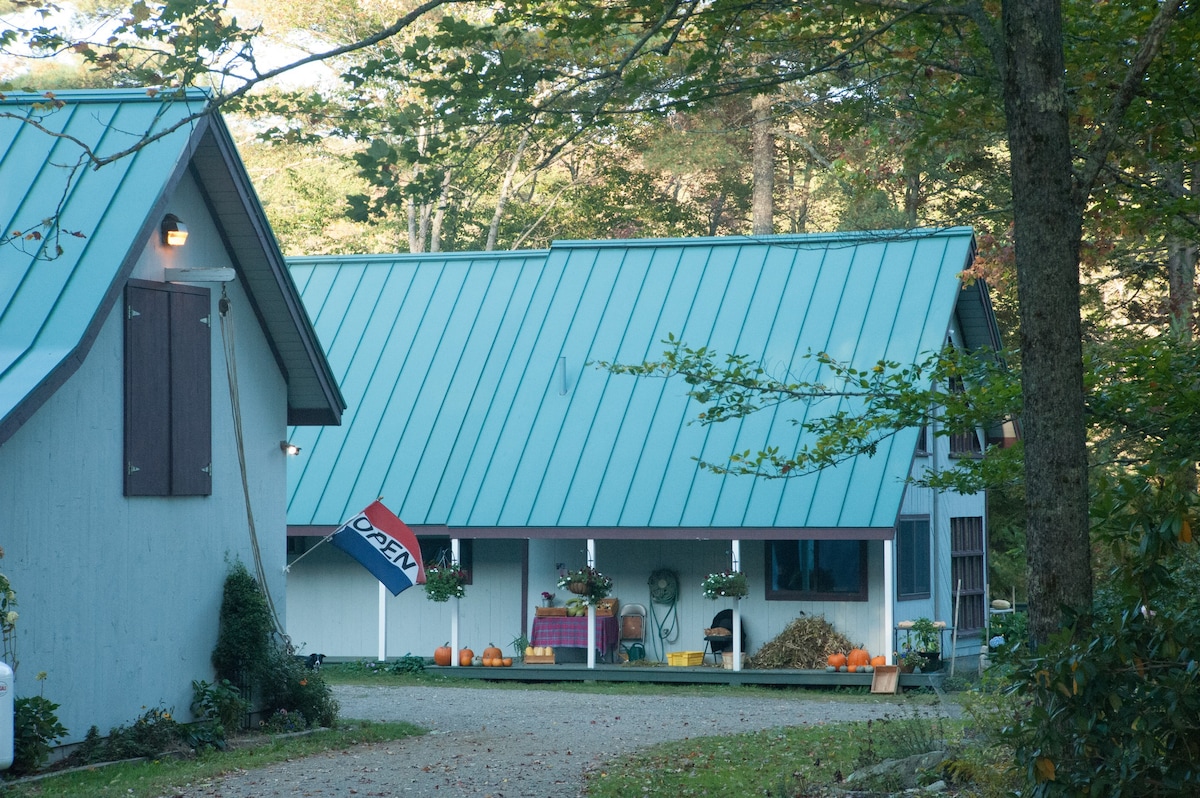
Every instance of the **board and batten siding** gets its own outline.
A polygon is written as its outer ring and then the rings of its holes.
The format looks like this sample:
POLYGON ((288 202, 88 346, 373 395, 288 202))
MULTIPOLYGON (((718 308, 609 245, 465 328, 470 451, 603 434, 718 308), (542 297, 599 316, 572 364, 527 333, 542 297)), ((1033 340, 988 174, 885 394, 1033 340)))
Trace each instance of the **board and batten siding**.
MULTIPOLYGON (((42 694, 60 705, 58 716, 69 731, 62 743, 80 742, 93 724, 103 730, 132 722, 152 706, 188 716, 192 680, 212 680, 211 652, 215 646, 223 584, 230 562, 239 559, 253 568, 220 331, 214 321, 212 355, 212 496, 128 497, 123 496, 123 301, 117 301, 80 367, 0 449, 0 527, 5 555, 2 566, 18 594, 20 619, 17 626, 17 696, 42 694), (41 670, 48 675, 42 683, 34 678, 41 670)), ((247 464, 258 539, 272 593, 283 612, 286 481, 284 457, 278 445, 286 432, 286 385, 247 299, 235 282, 228 288, 238 318, 237 349, 247 464)), ((211 266, 232 266, 194 186, 184 186, 172 209, 189 223, 191 255, 211 266)), ((143 279, 162 279, 154 242, 148 244, 134 275, 143 279)), ((211 292, 212 318, 216 320, 219 288, 211 292)))
MULTIPOLYGON (((305 538, 306 543, 295 549, 288 577, 288 635, 302 653, 321 653, 338 658, 377 659, 379 635, 379 583, 366 569, 340 550, 329 544, 317 545, 321 538, 305 538)), ((525 540, 474 540, 473 545, 473 583, 466 587, 466 596, 459 601, 459 644, 479 652, 492 642, 510 654, 512 640, 523 634, 521 623, 522 599, 521 584, 525 540)), ((419 585, 394 596, 386 593, 386 657, 394 658, 410 654, 432 658, 434 649, 449 640, 453 602, 430 602, 419 585)))

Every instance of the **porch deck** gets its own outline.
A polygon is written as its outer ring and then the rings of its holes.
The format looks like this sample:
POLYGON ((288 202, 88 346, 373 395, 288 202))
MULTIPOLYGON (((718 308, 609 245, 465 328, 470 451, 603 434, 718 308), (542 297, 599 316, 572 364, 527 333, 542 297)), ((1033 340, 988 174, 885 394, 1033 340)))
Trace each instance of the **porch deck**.
MULTIPOLYGON (((463 667, 431 666, 429 672, 460 678, 501 681, 540 682, 597 682, 601 681, 689 684, 719 684, 807 687, 871 686, 873 675, 868 673, 833 673, 822 670, 775 669, 746 669, 735 671, 711 665, 690 666, 608 664, 597 663, 593 670, 582 663, 566 663, 550 665, 529 665, 517 663, 510 667, 463 667)), ((929 674, 899 674, 900 689, 935 686, 949 673, 944 670, 929 674)))

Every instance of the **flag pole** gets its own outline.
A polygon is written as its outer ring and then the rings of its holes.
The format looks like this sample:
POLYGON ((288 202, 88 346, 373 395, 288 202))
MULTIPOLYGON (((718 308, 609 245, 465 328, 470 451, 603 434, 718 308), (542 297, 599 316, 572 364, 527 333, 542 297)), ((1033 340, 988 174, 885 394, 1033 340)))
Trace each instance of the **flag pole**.
MULTIPOLYGON (((459 667, 459 599, 456 595, 452 600, 453 602, 451 618, 451 667, 459 667)), ((452 562, 457 566, 461 566, 460 553, 460 542, 458 538, 451 538, 451 554, 452 562)))
POLYGON ((386 660, 386 610, 387 590, 383 582, 378 582, 378 646, 377 657, 378 661, 382 662, 386 660))
MULTIPOLYGON (((733 650, 732 670, 737 671, 742 670, 741 664, 742 656, 742 641, 741 634, 742 622, 740 605, 741 596, 735 598, 733 614, 732 644, 733 650)), ((731 546, 732 550, 731 554, 732 566, 733 571, 740 571, 740 540, 734 539, 731 546)))

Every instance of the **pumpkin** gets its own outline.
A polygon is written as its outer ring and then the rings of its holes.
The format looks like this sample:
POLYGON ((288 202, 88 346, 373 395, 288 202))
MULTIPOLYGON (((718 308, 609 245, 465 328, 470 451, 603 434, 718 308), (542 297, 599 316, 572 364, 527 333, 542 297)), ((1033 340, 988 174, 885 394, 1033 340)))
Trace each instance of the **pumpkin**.
POLYGON ((487 647, 483 650, 482 655, 484 658, 499 659, 503 659, 503 653, 501 649, 497 647, 495 647, 493 643, 489 643, 487 647))
POLYGON ((835 653, 828 656, 827 660, 827 664, 833 667, 835 670, 847 664, 847 658, 845 654, 839 653, 835 653))
POLYGON ((452 657, 452 651, 448 643, 434 650, 434 664, 440 666, 450 666, 452 657))
POLYGON ((869 664, 873 667, 877 667, 886 665, 886 657, 882 655, 877 656, 872 658, 869 664))
POLYGON ((846 670, 851 673, 855 673, 860 666, 854 665, 846 665, 846 670))
POLYGON ((466 648, 462 648, 459 653, 459 662, 460 666, 471 666, 475 655, 472 649, 466 648))
POLYGON ((847 656, 846 664, 849 666, 860 666, 870 664, 870 657, 867 651, 861 648, 851 649, 847 656))
POLYGON ((510 657, 503 657, 500 663, 502 667, 511 667, 513 664, 513 659, 510 657))
POLYGON ((482 657, 482 665, 486 667, 491 667, 495 666, 497 660, 492 657, 482 657))

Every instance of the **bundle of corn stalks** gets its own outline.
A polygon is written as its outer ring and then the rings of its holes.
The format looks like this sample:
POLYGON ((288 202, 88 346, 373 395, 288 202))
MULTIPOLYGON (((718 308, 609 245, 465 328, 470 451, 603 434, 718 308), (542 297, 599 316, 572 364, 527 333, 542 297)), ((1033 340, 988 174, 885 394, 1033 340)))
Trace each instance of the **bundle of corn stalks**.
POLYGON ((845 636, 835 630, 823 616, 804 616, 794 620, 775 638, 762 646, 749 662, 750 666, 757 669, 823 669, 830 654, 847 651, 855 647, 845 636))

